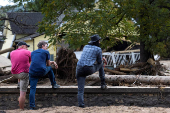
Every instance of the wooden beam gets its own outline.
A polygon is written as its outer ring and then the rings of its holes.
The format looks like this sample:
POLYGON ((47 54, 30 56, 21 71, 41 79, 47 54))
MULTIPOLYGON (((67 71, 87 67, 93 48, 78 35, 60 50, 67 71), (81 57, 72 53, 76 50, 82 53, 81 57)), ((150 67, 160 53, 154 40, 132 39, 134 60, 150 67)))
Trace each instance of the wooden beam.
POLYGON ((135 49, 137 50, 133 50, 121 51, 115 51, 115 53, 123 53, 136 52, 140 52, 140 49, 135 49))
POLYGON ((1 54, 12 51, 13 49, 14 51, 14 47, 10 47, 12 48, 8 48, 0 51, 0 55, 1 54))
POLYGON ((122 75, 126 75, 126 73, 122 72, 109 69, 105 68, 104 67, 104 71, 114 73, 112 74, 122 75))
POLYGON ((132 69, 124 68, 120 68, 120 71, 129 72, 138 71, 140 69, 132 69))

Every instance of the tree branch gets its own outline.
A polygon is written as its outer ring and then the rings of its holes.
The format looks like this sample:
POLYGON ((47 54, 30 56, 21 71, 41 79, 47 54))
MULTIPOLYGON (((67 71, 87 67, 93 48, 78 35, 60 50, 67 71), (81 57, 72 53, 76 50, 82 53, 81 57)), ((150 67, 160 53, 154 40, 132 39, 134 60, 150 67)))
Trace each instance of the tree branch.
POLYGON ((115 25, 118 25, 123 18, 125 14, 126 13, 124 13, 121 18, 117 21, 115 25))
POLYGON ((169 10, 170 12, 170 7, 166 6, 157 6, 160 8, 165 8, 169 10))

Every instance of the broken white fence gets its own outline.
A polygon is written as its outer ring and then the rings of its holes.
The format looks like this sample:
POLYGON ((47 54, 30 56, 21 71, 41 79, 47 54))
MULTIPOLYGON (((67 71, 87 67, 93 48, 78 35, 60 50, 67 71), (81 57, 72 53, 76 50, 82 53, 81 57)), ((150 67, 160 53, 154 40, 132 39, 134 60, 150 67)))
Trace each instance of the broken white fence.
POLYGON ((127 65, 132 64, 139 60, 140 58, 140 53, 128 52, 130 53, 119 53, 111 52, 113 53, 107 52, 106 52, 102 54, 104 58, 105 57, 107 61, 107 64, 104 66, 109 67, 111 67, 115 68, 120 65, 127 65))
MULTIPOLYGON (((139 60, 140 58, 140 51, 136 50, 138 51, 133 51, 135 52, 131 51, 127 52, 128 51, 123 52, 125 51, 117 52, 106 52, 102 54, 104 58, 105 57, 107 61, 107 62, 106 66, 105 64, 106 67, 115 68, 120 65, 127 65, 132 64, 139 60)), ((77 51, 73 53, 77 54, 76 55, 77 59, 79 59, 81 55, 82 51, 77 51)))

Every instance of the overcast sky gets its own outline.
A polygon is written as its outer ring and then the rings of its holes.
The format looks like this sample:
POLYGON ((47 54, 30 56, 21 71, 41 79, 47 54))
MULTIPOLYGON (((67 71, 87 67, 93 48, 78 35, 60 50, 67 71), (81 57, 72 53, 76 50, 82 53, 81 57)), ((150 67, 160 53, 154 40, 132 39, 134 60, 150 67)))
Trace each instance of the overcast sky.
POLYGON ((8 1, 10 0, 0 0, 0 6, 13 5, 15 4, 11 2, 8 1))

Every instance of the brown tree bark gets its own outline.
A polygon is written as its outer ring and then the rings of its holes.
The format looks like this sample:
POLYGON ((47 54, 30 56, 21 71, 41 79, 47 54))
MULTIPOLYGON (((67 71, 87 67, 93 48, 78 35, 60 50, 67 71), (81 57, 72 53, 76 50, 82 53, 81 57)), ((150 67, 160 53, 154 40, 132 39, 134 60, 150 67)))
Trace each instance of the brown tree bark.
POLYGON ((145 43, 141 41, 140 44, 140 62, 148 62, 146 61, 150 58, 152 58, 152 54, 147 50, 145 50, 145 43))
MULTIPOLYGON (((158 85, 160 84, 165 85, 169 85, 170 83, 170 76, 154 76, 138 75, 105 75, 105 81, 108 82, 113 82, 111 83, 117 82, 115 83, 120 82, 129 83, 133 83, 137 81, 141 83, 153 84, 158 85)), ((100 79, 99 76, 100 75, 94 74, 89 76, 88 77, 87 75, 86 80, 98 80, 100 79)))

